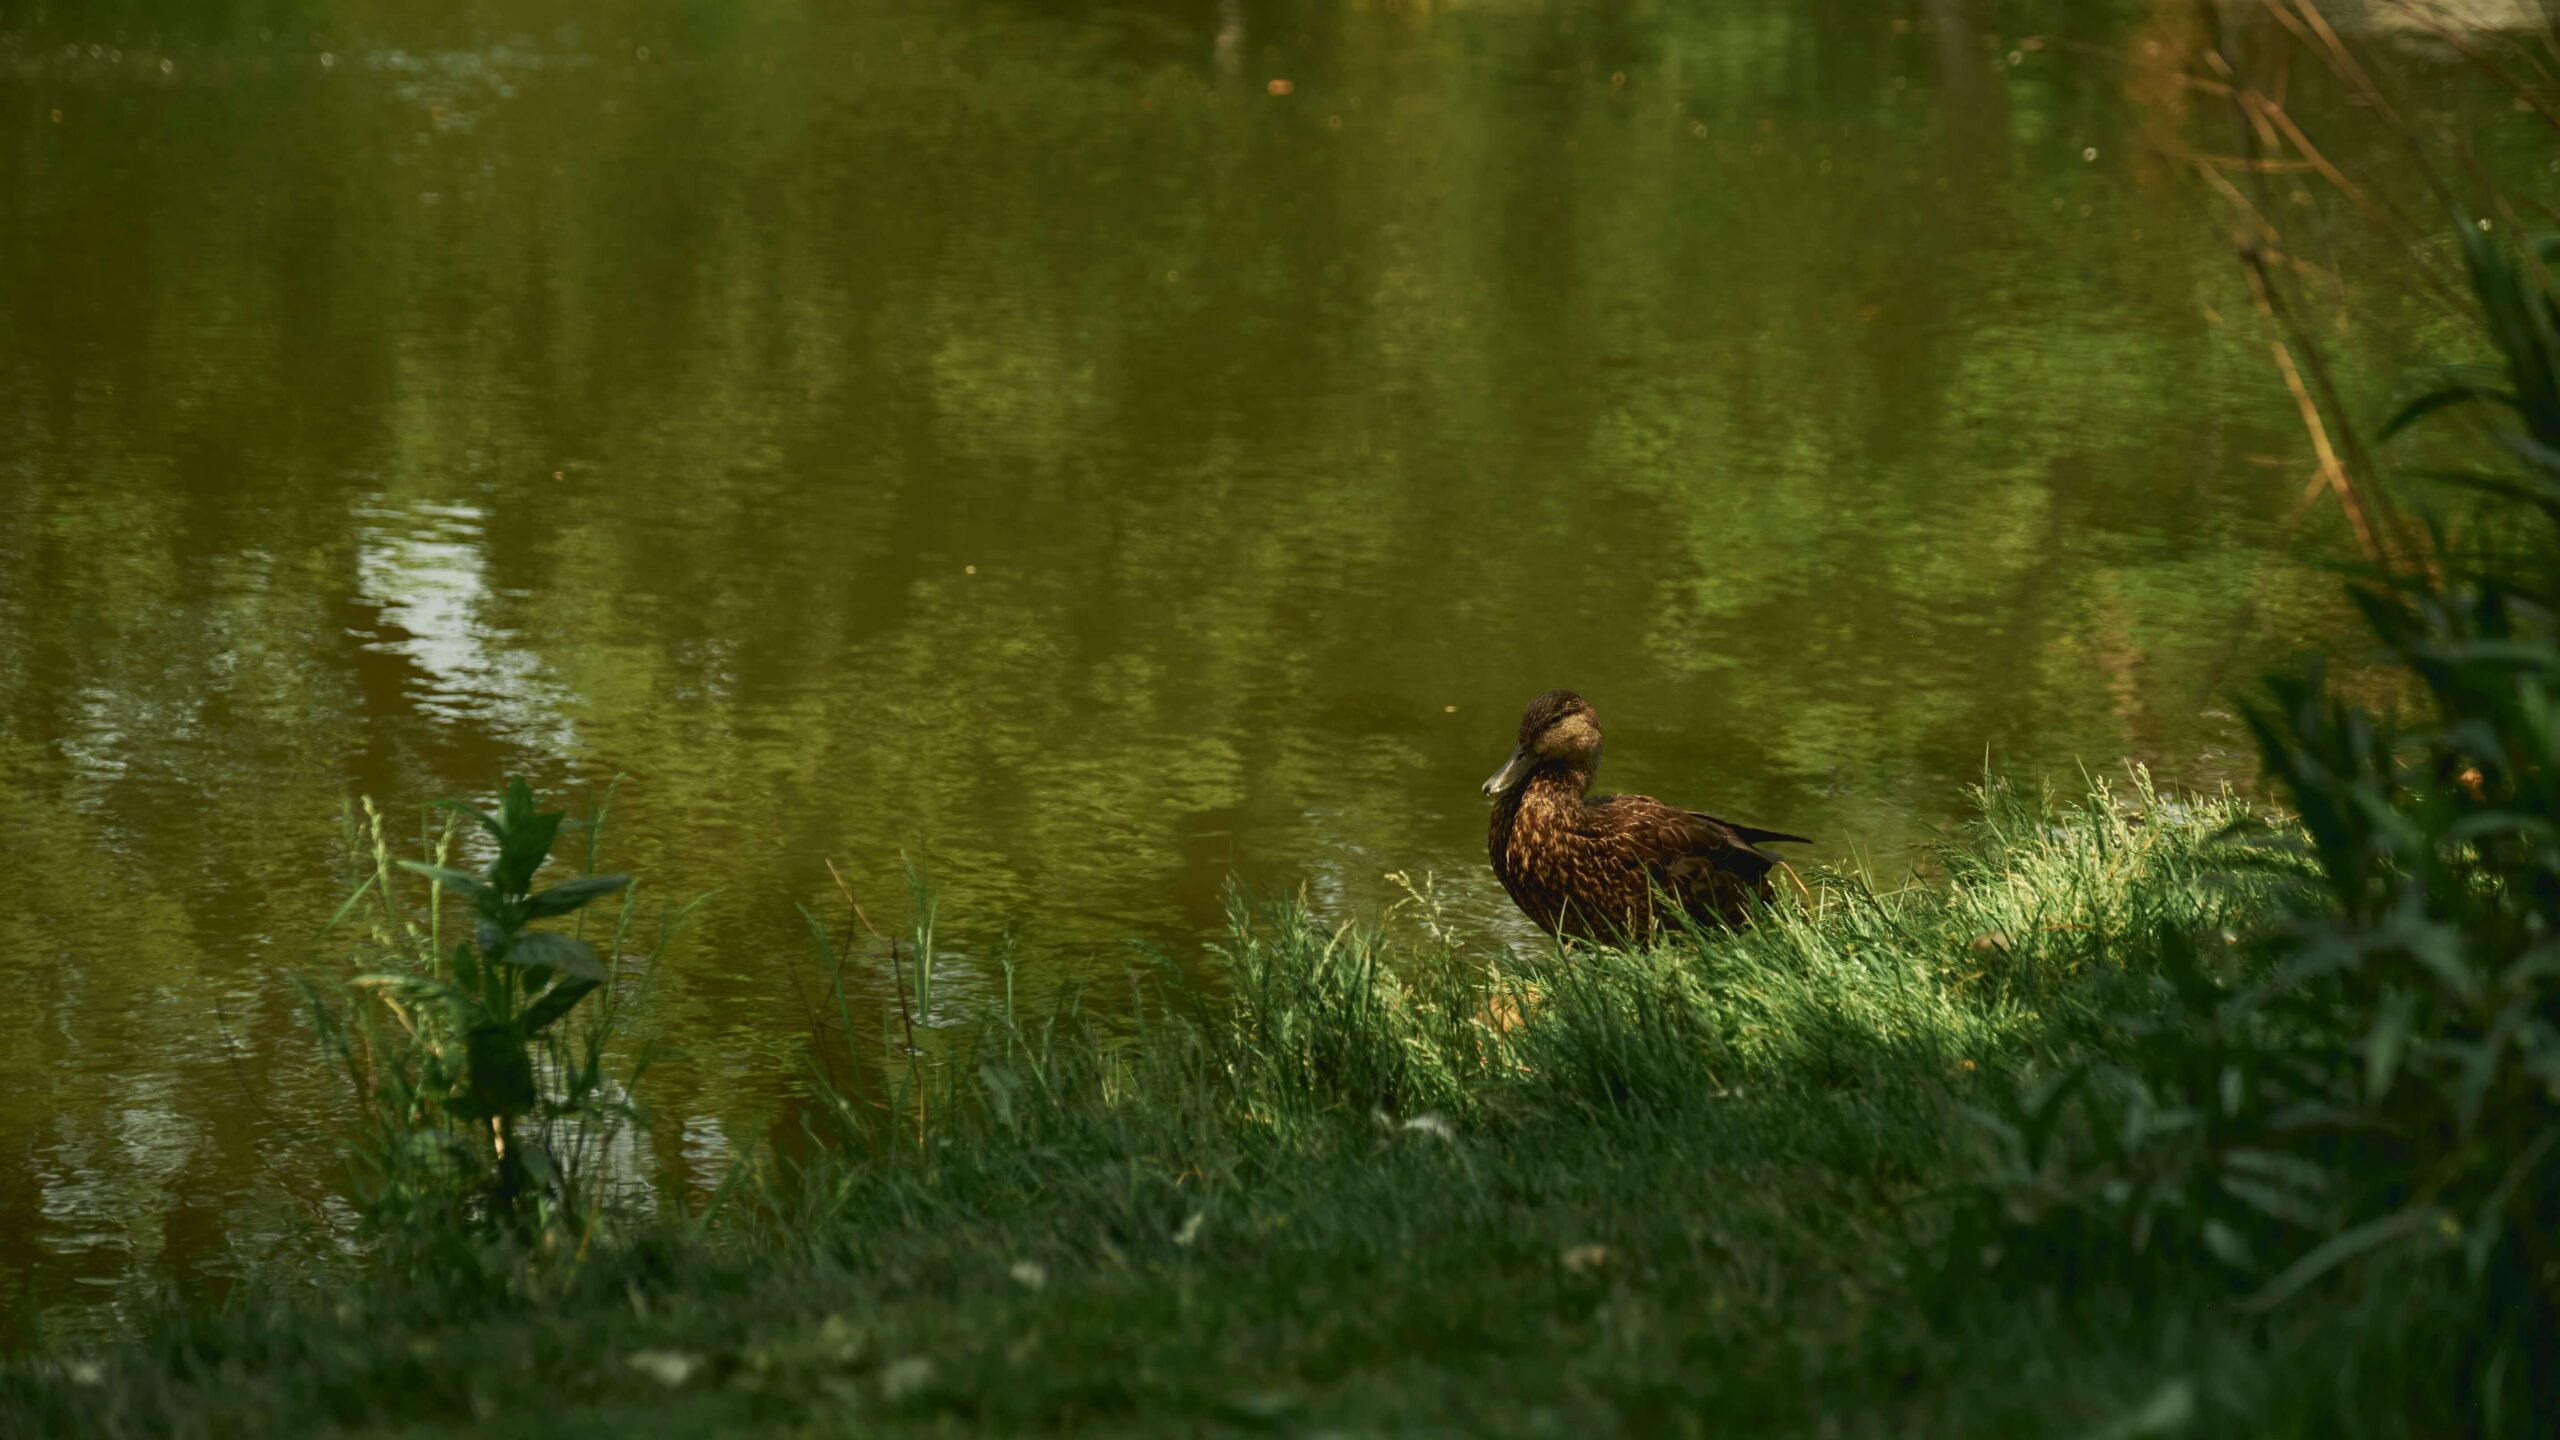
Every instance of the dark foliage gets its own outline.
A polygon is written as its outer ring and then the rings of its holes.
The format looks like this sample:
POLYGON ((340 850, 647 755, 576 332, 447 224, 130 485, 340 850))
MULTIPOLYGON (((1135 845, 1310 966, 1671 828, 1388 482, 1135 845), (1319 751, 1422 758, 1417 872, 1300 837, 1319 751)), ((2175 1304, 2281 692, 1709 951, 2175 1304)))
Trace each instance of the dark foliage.
POLYGON ((2174 947, 2108 1058, 2076 1064, 1995 1119, 1997 1172, 1962 1211, 1950 1269, 2026 1283, 2098 1279, 2181 1286, 2210 1275, 2275 1325, 2294 1304, 2408 1284, 2448 1288, 2474 1323, 2429 1338, 2471 1424, 2502 1431, 2560 1399, 2547 1359, 2560 1340, 2560 835, 2555 835, 2555 716, 2560 710, 2560 315, 2538 257, 2510 254, 2468 223, 2460 228, 2488 335, 2500 358, 2408 402, 2396 424, 2469 403, 2496 404, 2521 423, 2496 437, 2503 469, 2451 477, 2483 499, 2469 526, 2432 525, 2433 559, 2361 578, 2351 590, 2383 659, 2414 699, 2403 714, 2341 696, 2320 660, 2272 678, 2249 714, 2270 777, 2297 815, 2307 874, 2252 963, 2174 947))

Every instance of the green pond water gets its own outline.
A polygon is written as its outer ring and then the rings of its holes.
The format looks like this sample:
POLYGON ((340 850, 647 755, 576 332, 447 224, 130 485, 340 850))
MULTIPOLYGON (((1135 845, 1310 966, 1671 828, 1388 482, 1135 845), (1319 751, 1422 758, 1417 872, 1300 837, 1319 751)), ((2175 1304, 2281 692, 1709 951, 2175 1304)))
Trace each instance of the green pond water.
MULTIPOLYGON (((1605 782, 1818 837, 1809 857, 1901 876, 1988 762, 2072 786, 2135 759, 2175 786, 2245 781, 2252 768, 2230 695, 2327 624, 2335 515, 2299 512, 2304 446, 2219 220, 2176 151, 2230 149, 2229 112, 2160 78, 2196 57, 2191 3, 1994 3, 857 5, 280 3, 0 8, 0 1287, 52 1302, 211 1273, 333 1195, 333 1090, 281 976, 344 949, 314 936, 346 890, 341 805, 369 794, 413 833, 418 805, 517 773, 582 802, 623 778, 606 858, 645 877, 642 912, 714 892, 652 982, 651 1178, 680 1196, 765 1137, 802 1061, 812 963, 798 901, 841 921, 829 858, 895 923, 902 850, 924 849, 941 892, 942 1026, 991 995, 1008 944, 1027 994, 1122 994, 1138 941, 1205 970, 1230 876, 1350 918, 1429 878, 1470 944, 1534 943, 1484 867, 1481 779, 1505 757, 1521 703, 1553 685, 1590 695, 1610 733, 1605 782)), ((2342 296, 2389 277, 2337 266, 2342 296)))

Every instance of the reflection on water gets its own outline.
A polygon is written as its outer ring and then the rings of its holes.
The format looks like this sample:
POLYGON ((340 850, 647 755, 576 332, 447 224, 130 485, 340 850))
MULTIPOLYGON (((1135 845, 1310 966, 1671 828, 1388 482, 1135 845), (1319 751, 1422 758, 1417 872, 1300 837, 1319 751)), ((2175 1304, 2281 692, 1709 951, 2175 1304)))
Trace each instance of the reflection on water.
POLYGON ((1483 866, 1477 791, 1528 694, 1575 685, 1609 722, 1611 781, 1821 837, 1822 854, 1899 868, 1985 762, 2055 775, 2134 756, 2181 784, 2246 774, 2228 689, 2323 618, 2329 519, 2293 519, 2304 471, 2225 250, 2165 147, 2222 145, 2163 76, 2200 42, 2185 3, 1284 7, 1239 0, 1060 13, 1024 6, 519 7, 503 24, 420 4, 233 10, 129 0, 106 19, 2 19, 0 131, 0 872, 0 1283, 56 1298, 218 1260, 328 1195, 330 1091, 282 984, 343 892, 335 815, 358 792, 406 808, 516 771, 590 797, 624 774, 609 852, 661 902, 717 891, 652 989, 654 1164, 678 1192, 714 1185, 798 1071, 808 944, 793 903, 827 898, 831 856, 893 915, 901 849, 930 849, 959 1004, 990 992, 1008 947, 1031 999, 1073 982, 1116 994, 1135 939, 1196 958, 1231 874, 1349 915, 1392 899, 1387 872, 1427 873, 1478 944, 1526 938, 1483 866))
POLYGON ((478 727, 537 753, 574 754, 580 749, 564 696, 544 675, 541 660, 483 621, 488 605, 483 511, 469 504, 421 504, 403 508, 358 508, 357 582, 363 602, 376 612, 381 636, 369 648, 404 658, 422 684, 412 700, 418 712, 439 722, 478 727))
POLYGON ((2329 0, 2322 6, 2325 19, 2343 34, 2429 35, 2465 31, 2537 31, 2549 25, 2552 16, 2541 0, 2329 0))

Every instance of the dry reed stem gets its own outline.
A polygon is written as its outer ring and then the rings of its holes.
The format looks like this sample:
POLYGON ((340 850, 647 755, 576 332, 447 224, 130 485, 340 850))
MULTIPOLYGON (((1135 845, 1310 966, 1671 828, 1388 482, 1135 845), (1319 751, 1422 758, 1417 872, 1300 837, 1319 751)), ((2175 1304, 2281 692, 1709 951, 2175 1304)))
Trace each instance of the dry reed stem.
MULTIPOLYGON (((2271 354, 2296 404, 2303 425, 2311 441, 2320 470, 2315 485, 2325 485, 2336 497, 2367 558, 2378 564, 2386 559, 2374 526, 2331 441, 2325 420, 2309 393, 2282 333, 2270 337, 2271 354)), ((2264 274, 2263 262, 2253 250, 2244 252, 2244 266, 2261 313, 2273 326, 2279 324, 2264 274)))
MULTIPOLYGON (((2374 469, 2352 430, 2341 419, 2334 428, 2328 417, 2347 413, 2318 344, 2294 322, 2281 302, 2267 269, 2270 256, 2282 257, 2281 243, 2263 194, 2253 204, 2210 166, 2196 169, 2254 219, 2260 238, 2238 246, 2255 304, 2271 330, 2270 347, 2318 459, 2320 483, 2336 496, 2363 553, 2376 566, 2387 567, 2411 554, 2379 493, 2368 499, 2355 483, 2354 472, 2374 469)), ((2376 224, 2408 230, 2407 222, 2333 166, 2274 97, 2248 83, 2230 57, 2225 29, 2216 15, 2208 62, 2232 84, 2231 97, 2244 147, 2253 162, 2290 147, 2376 224)), ((2317 51, 2405 136, 2406 130, 2366 72, 2350 56, 2312 0, 2262 0, 2267 11, 2307 46, 2317 51)), ((2442 282, 2428 269, 2427 282, 2442 292, 2442 282)), ((2263 189, 2263 169, 2249 169, 2263 189)))
POLYGON ((2264 174, 2299 173, 2317 170, 2317 166, 2306 160, 2266 159, 2198 152, 2175 153, 2175 158, 2194 165, 2264 174))
MULTIPOLYGON (((2307 163, 2362 212, 2379 225, 2396 227, 2407 236, 2424 233, 2412 221, 2352 182, 2320 152, 2281 104, 2261 92, 2244 89, 2238 96, 2239 102, 2265 114, 2269 124, 2278 130, 2307 163)), ((2430 269, 2419 272, 2441 295, 2450 298, 2450 294, 2430 269)))
POLYGON ((2560 112, 2538 91, 2526 85, 2498 63, 2488 53, 2416 5, 2409 5, 2408 10, 2421 28, 2456 51, 2508 90, 2556 129, 2560 129, 2560 112))
POLYGON ((1785 874, 1807 906, 1817 906, 1813 893, 1792 865, 1783 859, 1775 860, 1776 867, 1785 874))
MULTIPOLYGON (((921 1073, 921 1053, 916 1045, 907 979, 896 941, 889 939, 893 975, 897 983, 900 1005, 900 1018, 910 1072, 911 1088, 915 1098, 918 1153, 923 1152, 926 1137, 927 1099, 921 1073)), ((853 916, 876 941, 883 938, 859 905, 852 888, 829 857, 824 861, 832 879, 847 902, 853 916)))

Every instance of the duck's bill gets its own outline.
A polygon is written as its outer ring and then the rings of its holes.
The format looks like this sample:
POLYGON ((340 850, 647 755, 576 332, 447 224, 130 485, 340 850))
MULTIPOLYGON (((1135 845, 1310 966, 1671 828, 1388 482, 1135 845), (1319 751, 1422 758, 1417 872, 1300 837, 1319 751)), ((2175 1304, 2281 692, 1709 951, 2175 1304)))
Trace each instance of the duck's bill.
POLYGON ((1484 783, 1481 789, 1485 796, 1499 796, 1518 786, 1527 776, 1532 767, 1532 759, 1524 747, 1515 750, 1505 765, 1484 783))

